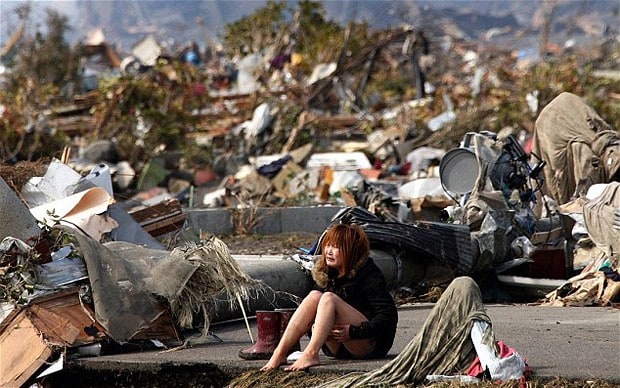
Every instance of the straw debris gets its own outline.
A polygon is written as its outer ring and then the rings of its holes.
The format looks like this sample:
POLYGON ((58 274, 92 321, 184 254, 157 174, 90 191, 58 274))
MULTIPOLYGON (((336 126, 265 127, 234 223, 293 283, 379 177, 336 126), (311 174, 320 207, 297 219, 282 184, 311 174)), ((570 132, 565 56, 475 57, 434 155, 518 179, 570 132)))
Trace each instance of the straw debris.
POLYGON ((241 301, 250 299, 250 289, 262 285, 259 281, 254 280, 242 271, 238 264, 232 257, 225 243, 213 236, 200 245, 189 243, 185 246, 174 248, 170 255, 172 259, 187 260, 196 266, 196 270, 187 281, 176 299, 171 302, 172 312, 181 328, 192 328, 194 321, 194 313, 202 312, 204 320, 203 329, 203 337, 208 334, 210 323, 209 311, 216 298, 219 294, 224 293, 230 301, 231 306, 236 302, 243 306, 241 301))

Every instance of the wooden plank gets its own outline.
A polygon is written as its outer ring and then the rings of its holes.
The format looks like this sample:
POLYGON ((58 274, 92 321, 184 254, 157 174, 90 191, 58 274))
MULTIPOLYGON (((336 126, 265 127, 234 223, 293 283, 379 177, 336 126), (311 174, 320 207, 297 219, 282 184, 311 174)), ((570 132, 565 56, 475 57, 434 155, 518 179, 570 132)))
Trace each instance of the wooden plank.
POLYGON ((156 339, 168 346, 175 346, 182 343, 181 337, 169 309, 161 307, 162 313, 158 318, 148 324, 132 337, 131 340, 145 340, 156 339))
POLYGON ((105 330, 99 323, 92 321, 91 316, 94 320, 94 311, 87 305, 81 306, 77 289, 75 288, 68 291, 60 292, 51 295, 42 300, 35 300, 29 308, 27 313, 34 324, 41 331, 48 342, 55 345, 64 346, 77 346, 91 343, 106 335, 105 330))
POLYGON ((136 222, 140 223, 144 221, 173 213, 176 213, 181 210, 181 206, 178 200, 174 199, 169 199, 148 207, 143 208, 133 211, 129 211, 129 213, 136 222))
POLYGON ((158 236, 178 229, 183 226, 187 217, 185 214, 181 214, 166 219, 158 222, 148 224, 148 223, 143 226, 143 229, 149 233, 154 236, 158 236))
POLYGON ((51 357, 52 351, 43 340, 34 324, 28 317, 24 309, 11 322, 0 335, 0 387, 20 387, 51 357))
POLYGON ((529 239, 535 245, 545 244, 554 242, 554 241, 563 236, 563 231, 562 227, 558 227, 549 231, 537 232, 533 234, 529 239))
POLYGON ((133 211, 129 213, 140 225, 148 233, 155 237, 178 229, 182 227, 187 219, 187 215, 183 212, 180 204, 177 199, 169 199, 152 206, 133 211))

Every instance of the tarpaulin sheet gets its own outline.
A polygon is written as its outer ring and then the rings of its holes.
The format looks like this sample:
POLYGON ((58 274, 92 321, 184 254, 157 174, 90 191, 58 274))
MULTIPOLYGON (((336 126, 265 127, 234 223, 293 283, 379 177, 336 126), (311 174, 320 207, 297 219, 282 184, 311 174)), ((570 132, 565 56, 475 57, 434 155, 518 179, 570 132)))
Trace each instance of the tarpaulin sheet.
POLYGON ((607 152, 618 147, 620 136, 581 98, 565 91, 548 104, 541 112, 535 124, 534 143, 534 153, 548 163, 544 166, 545 186, 546 193, 559 203, 563 204, 571 200, 576 190, 584 193, 591 184, 604 183, 620 168, 620 154, 607 152))
POLYGON ((475 320, 489 323, 484 334, 484 344, 492 344, 494 340, 490 319, 486 313, 479 288, 471 278, 459 277, 454 280, 441 296, 423 325, 412 340, 408 343, 398 356, 381 367, 368 372, 354 372, 323 384, 319 387, 339 387, 378 386, 415 385, 421 383, 427 375, 450 375, 464 372, 477 356, 471 337, 471 328, 475 320))
MULTIPOLYGON (((142 329, 146 327, 161 315, 163 310, 153 294, 151 278, 150 274, 155 265, 168 257, 169 252, 149 249, 133 244, 122 242, 112 242, 110 247, 106 246, 76 230, 71 229, 86 263, 91 286, 96 320, 103 326, 114 340, 120 343, 126 342, 142 329)), ((167 278, 159 281, 159 285, 175 283, 178 285, 187 278, 187 274, 180 276, 174 271, 169 271, 167 278)), ((194 268, 189 266, 188 271, 193 272, 194 268)))

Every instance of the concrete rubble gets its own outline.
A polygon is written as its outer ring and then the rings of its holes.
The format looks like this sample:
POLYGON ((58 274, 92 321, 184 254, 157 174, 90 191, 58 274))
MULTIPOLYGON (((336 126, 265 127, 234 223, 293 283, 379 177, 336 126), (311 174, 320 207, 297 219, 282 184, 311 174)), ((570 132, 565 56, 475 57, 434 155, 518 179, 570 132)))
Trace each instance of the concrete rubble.
MULTIPOLYGON (((0 386, 19 386, 42 378, 69 358, 101 354, 101 348, 122 350, 131 345, 161 349, 180 346, 198 331, 202 339, 211 335, 210 323, 251 316, 258 309, 294 306, 311 288, 309 273, 317 247, 306 247, 294 255, 274 258, 233 256, 215 235, 302 231, 323 232, 333 222, 360 223, 370 236, 372 253, 396 295, 405 300, 419 296, 422 288, 441 285, 462 274, 479 279, 487 298, 561 306, 618 306, 620 291, 620 135, 577 95, 560 92, 540 108, 528 134, 509 128, 499 131, 456 129, 450 125, 462 118, 455 108, 478 94, 483 76, 492 81, 479 109, 492 109, 502 91, 501 71, 519 72, 509 65, 510 53, 501 53, 485 67, 477 66, 476 54, 457 44, 449 54, 461 65, 460 73, 449 71, 442 75, 451 92, 440 95, 426 91, 394 105, 383 95, 362 102, 363 83, 355 84, 349 75, 371 74, 373 53, 383 51, 396 62, 415 31, 407 28, 391 30, 358 55, 316 67, 308 78, 294 78, 294 61, 285 59, 277 71, 265 71, 267 58, 254 54, 240 60, 232 72, 229 62, 210 63, 207 74, 193 74, 196 81, 181 93, 199 101, 191 115, 192 129, 183 131, 183 140, 213 150, 213 161, 167 149, 167 142, 177 141, 155 133, 153 113, 132 108, 132 121, 119 118, 135 90, 130 80, 100 100, 93 91, 73 97, 72 103, 43 115, 32 127, 51 125, 76 140, 59 158, 35 167, 22 165, 0 169, 0 198, 3 216, 0 228, 0 386), (472 82, 466 86, 457 80, 465 76, 472 82), (84 144, 85 134, 99 140, 84 144), (113 133, 125 124, 127 134, 113 133), (95 106, 100 115, 89 114, 95 106)), ((123 61, 100 34, 88 41, 89 52, 105 58, 113 72, 139 75, 144 85, 177 85, 181 73, 173 61, 164 61, 163 48, 152 36, 138 43, 123 61)), ((185 98, 171 90, 168 99, 185 98)), ((528 98, 533 104, 540 101, 534 93, 528 98)), ((171 122, 178 117, 170 105, 171 122)), ((420 61, 433 61, 428 53, 420 61)))

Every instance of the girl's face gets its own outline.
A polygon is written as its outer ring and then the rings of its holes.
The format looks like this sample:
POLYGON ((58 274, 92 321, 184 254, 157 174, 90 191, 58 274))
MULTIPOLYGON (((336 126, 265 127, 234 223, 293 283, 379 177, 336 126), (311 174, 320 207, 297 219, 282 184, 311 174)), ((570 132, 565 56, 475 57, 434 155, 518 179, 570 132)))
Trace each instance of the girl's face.
POLYGON ((327 266, 336 269, 341 273, 344 269, 344 261, 342 257, 341 252, 339 248, 331 245, 325 245, 325 253, 324 255, 327 266))

